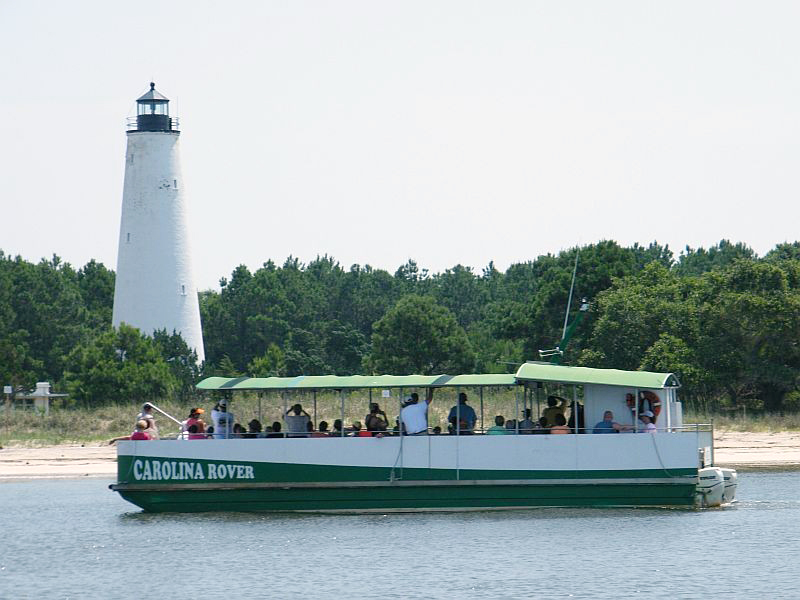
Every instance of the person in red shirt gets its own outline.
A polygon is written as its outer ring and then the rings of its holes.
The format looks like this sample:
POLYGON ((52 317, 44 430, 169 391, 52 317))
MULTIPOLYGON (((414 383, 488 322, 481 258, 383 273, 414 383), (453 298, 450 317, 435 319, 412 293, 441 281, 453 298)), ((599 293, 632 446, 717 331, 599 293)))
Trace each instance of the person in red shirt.
POLYGON ((144 430, 148 428, 148 422, 144 420, 139 420, 136 424, 136 429, 129 438, 132 440, 151 440, 151 435, 144 430))

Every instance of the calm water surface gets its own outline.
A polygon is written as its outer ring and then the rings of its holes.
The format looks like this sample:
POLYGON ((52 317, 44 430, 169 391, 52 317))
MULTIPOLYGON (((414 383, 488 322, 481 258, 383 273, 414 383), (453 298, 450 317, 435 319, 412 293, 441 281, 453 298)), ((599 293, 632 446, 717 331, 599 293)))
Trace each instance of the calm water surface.
POLYGON ((740 472, 739 502, 731 508, 704 511, 636 509, 538 509, 508 512, 348 516, 239 514, 147 515, 106 489, 110 481, 97 479, 0 483, 0 598, 260 598, 374 597, 391 598, 800 598, 800 472, 740 472))

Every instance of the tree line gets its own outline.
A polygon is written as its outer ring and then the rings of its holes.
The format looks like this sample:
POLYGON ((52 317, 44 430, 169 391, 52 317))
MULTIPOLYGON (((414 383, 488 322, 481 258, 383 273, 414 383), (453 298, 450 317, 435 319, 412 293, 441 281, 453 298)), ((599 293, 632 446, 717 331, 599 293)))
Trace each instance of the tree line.
MULTIPOLYGON (((195 355, 174 331, 142 332, 130 327, 111 328, 115 273, 94 260, 77 270, 57 257, 34 264, 0 252, 0 376, 4 385, 31 387, 36 380, 48 380, 71 395, 71 401, 87 405, 175 396, 191 398, 197 379, 210 375, 290 376, 319 374, 512 372, 524 361, 538 358, 538 350, 555 347, 561 338, 576 252, 578 256, 574 298, 587 298, 591 306, 564 352, 562 364, 677 372, 683 384, 683 394, 714 405, 778 411, 800 409, 800 242, 784 243, 759 258, 747 245, 724 240, 709 248, 685 248, 676 258, 669 247, 655 243, 625 247, 609 240, 542 256, 499 272, 491 262, 479 272, 461 265, 433 274, 410 260, 393 272, 354 264, 348 270, 327 255, 305 264, 290 256, 281 266, 269 261, 253 272, 240 265, 214 289, 199 294, 207 362, 198 366, 195 355)), ((575 301, 569 319, 575 318, 579 303, 575 301)))

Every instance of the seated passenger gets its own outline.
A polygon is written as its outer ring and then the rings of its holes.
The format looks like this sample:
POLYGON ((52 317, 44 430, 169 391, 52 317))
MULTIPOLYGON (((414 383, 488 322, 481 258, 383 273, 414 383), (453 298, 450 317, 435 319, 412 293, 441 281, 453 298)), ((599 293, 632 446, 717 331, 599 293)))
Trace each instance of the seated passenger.
POLYGON ((318 431, 312 433, 310 437, 329 437, 328 424, 326 421, 320 421, 318 431))
POLYGON ((507 430, 507 433, 512 434, 516 434, 517 432, 517 424, 516 419, 510 419, 506 421, 505 426, 507 430))
POLYGON ((453 433, 457 433, 461 435, 472 435, 476 419, 476 414, 473 408, 467 404, 467 393, 461 392, 458 397, 458 404, 452 407, 448 415, 448 421, 452 424, 454 429, 453 433))
POLYGON ((147 421, 142 419, 137 422, 135 431, 131 434, 130 439, 133 440, 148 440, 152 439, 151 435, 146 431, 149 425, 147 421))
POLYGON ((187 433, 188 433, 188 439, 204 439, 206 434, 199 434, 198 424, 193 424, 189 426, 187 433))
POLYGON ((657 431, 655 424, 653 423, 654 413, 648 410, 646 410, 639 415, 639 419, 644 423, 643 427, 639 429, 639 433, 650 433, 655 434, 657 431))
POLYGON ((523 413, 523 419, 519 423, 519 434, 531 434, 534 428, 534 424, 531 418, 531 409, 524 409, 523 413))
POLYGON ((214 426, 212 425, 207 428, 206 433, 206 438, 208 439, 212 439, 215 437, 214 434, 214 426))
POLYGON ((266 436, 269 438, 282 438, 285 436, 281 432, 282 427, 280 422, 276 421, 272 425, 272 432, 266 436))
POLYGON ((534 428, 532 432, 534 434, 549 434, 550 430, 547 424, 547 419, 544 417, 540 417, 534 428))
POLYGON ((333 430, 331 433, 331 437, 339 437, 343 436, 342 426, 343 426, 341 419, 336 419, 333 424, 333 430))
POLYGON ((181 438, 186 439, 200 439, 205 438, 205 424, 202 419, 202 415, 205 412, 203 408, 196 407, 191 409, 188 418, 182 423, 181 427, 182 431, 181 438), (189 430, 192 425, 196 425, 196 431, 192 434, 189 430))
POLYGON ((253 418, 248 424, 248 431, 242 437, 250 439, 262 437, 262 426, 259 420, 253 418))
POLYGON ((236 438, 242 438, 246 435, 247 431, 246 432, 245 428, 238 422, 234 424, 233 431, 233 437, 236 438))
POLYGON ((356 437, 372 437, 372 433, 363 429, 361 422, 355 421, 352 426, 352 431, 351 436, 356 437))
MULTIPOLYGON (((542 412, 542 416, 546 419, 548 428, 555 425, 555 418, 557 414, 564 415, 564 411, 567 405, 567 399, 552 395, 547 398, 548 407, 542 412)), ((565 423, 566 425, 566 418, 565 423)))
POLYGON ((603 420, 597 423, 592 432, 596 434, 611 433, 618 433, 621 431, 631 429, 631 426, 627 425, 622 425, 614 421, 613 411, 608 410, 604 412, 603 420))
POLYGON ((555 424, 550 429, 550 434, 568 434, 572 433, 572 432, 567 425, 567 422, 563 414, 559 413, 555 415, 555 424))
POLYGON ((488 435, 504 435, 509 433, 505 426, 505 418, 501 415, 497 415, 495 418, 495 425, 489 428, 486 433, 488 435))

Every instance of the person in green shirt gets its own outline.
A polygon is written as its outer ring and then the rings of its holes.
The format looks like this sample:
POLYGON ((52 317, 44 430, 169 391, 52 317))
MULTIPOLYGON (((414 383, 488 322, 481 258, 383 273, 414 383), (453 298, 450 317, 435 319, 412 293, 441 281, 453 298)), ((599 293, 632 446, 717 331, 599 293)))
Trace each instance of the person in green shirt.
POLYGON ((504 427, 505 421, 503 416, 499 415, 495 417, 495 425, 489 428, 486 433, 488 435, 505 435, 511 432, 504 427))

